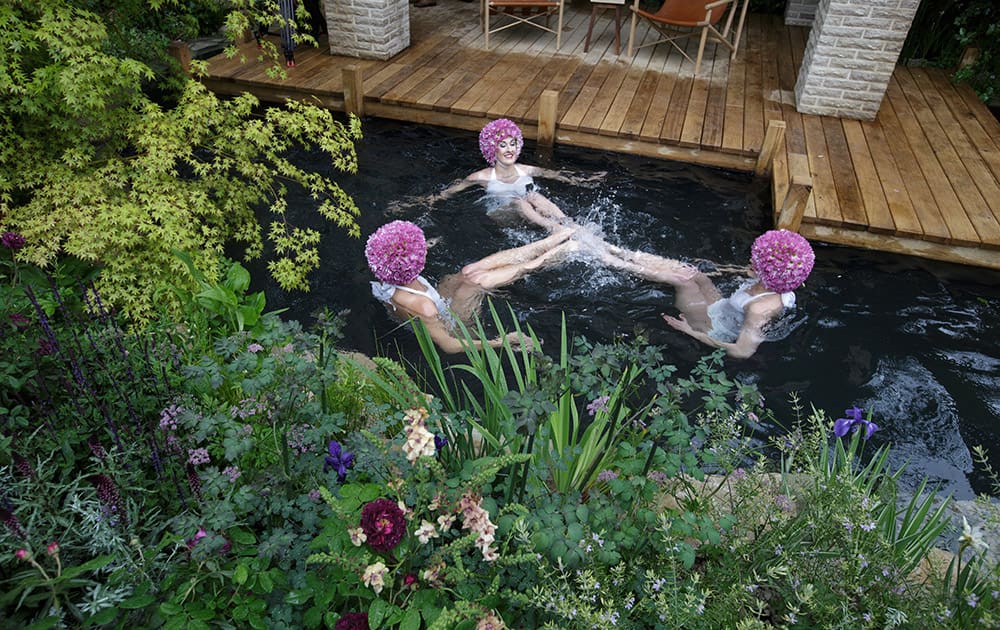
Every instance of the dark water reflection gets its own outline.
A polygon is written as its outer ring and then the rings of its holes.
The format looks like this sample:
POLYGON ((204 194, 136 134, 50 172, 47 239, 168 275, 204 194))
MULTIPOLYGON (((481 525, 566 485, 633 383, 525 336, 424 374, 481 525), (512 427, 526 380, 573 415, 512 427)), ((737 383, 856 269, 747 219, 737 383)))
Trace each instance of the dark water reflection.
MULTIPOLYGON (((984 443, 996 464, 1000 457, 1000 273, 909 258, 816 244, 817 264, 807 286, 797 292, 799 306, 785 326, 785 340, 764 344, 752 359, 727 365, 730 375, 757 384, 780 420, 791 423, 788 399, 791 393, 836 417, 851 404, 871 410, 882 429, 872 441, 893 444, 894 464, 910 461, 905 478, 912 487, 926 474, 963 499, 988 487, 973 469, 970 446, 984 443)), ((705 259, 728 265, 745 264, 753 237, 770 226, 767 188, 745 175, 595 151, 557 147, 551 156, 539 155, 530 142, 522 157, 523 162, 583 171, 608 170, 608 178, 599 188, 576 188, 556 182, 542 182, 548 195, 569 215, 595 223, 609 242, 690 260, 705 259)), ((425 275, 434 281, 487 254, 539 238, 541 232, 523 226, 506 228, 487 218, 476 190, 428 208, 416 208, 388 218, 382 212, 391 200, 433 192, 482 165, 475 134, 371 119, 364 123, 365 138, 358 147, 361 173, 353 176, 334 175, 360 206, 363 237, 390 218, 412 219, 440 241, 430 252, 425 275)), ((665 326, 658 314, 672 311, 672 290, 613 272, 585 260, 574 260, 559 268, 541 272, 510 287, 502 296, 522 322, 528 322, 555 352, 563 313, 571 333, 599 343, 645 331, 651 343, 665 346, 668 359, 684 370, 696 361, 705 348, 665 326)), ((268 309, 288 308, 287 316, 308 323, 317 308, 350 309, 345 344, 367 353, 414 357, 419 355, 411 331, 391 318, 370 295, 362 240, 347 239, 334 226, 308 220, 323 232, 322 269, 314 274, 312 293, 287 294, 267 284, 268 309)), ((289 204, 307 218, 315 203, 301 195, 289 204)), ((301 160, 329 173, 315 156, 301 155, 301 160)), ((255 282, 265 282, 266 271, 253 267, 255 282)), ((721 277, 720 285, 731 288, 737 279, 721 277)))

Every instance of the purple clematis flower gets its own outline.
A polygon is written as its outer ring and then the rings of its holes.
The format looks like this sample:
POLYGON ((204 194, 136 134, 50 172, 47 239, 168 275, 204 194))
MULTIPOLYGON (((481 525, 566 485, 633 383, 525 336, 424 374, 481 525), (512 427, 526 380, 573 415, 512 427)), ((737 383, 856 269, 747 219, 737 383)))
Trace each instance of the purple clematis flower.
POLYGON ((334 440, 329 443, 328 448, 329 455, 324 458, 324 472, 328 472, 331 469, 336 469, 339 483, 343 483, 345 481, 347 470, 353 462, 354 456, 353 454, 343 449, 340 443, 334 440))
POLYGON ((868 441, 871 437, 879 428, 877 424, 862 417, 865 411, 855 406, 846 410, 844 414, 849 417, 837 419, 834 424, 834 433, 838 438, 842 438, 852 431, 864 428, 864 440, 868 441))

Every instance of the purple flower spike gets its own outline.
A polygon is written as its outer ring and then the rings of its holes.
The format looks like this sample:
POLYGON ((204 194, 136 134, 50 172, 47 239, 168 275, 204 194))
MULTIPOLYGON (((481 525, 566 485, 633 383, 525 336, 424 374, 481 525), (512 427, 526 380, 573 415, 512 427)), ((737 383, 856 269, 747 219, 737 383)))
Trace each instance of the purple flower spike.
POLYGON ((332 469, 336 469, 339 483, 345 482, 347 470, 353 463, 354 455, 343 449, 340 443, 334 440, 329 443, 328 448, 329 455, 324 460, 324 473, 332 469))
POLYGON ((5 231, 0 236, 0 245, 1 245, 13 251, 21 250, 26 244, 26 240, 24 236, 15 232, 5 231))

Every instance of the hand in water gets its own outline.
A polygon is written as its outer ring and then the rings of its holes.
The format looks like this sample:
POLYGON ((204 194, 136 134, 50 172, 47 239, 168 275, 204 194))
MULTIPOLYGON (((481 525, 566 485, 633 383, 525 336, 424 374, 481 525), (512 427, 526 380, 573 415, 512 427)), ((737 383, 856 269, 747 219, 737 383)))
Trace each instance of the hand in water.
POLYGON ((690 335, 694 330, 682 315, 678 317, 673 317, 662 313, 661 316, 668 325, 677 330, 690 335))
POLYGON ((573 183, 583 186, 592 188, 597 186, 598 183, 606 177, 608 171, 600 171, 587 175, 578 175, 573 178, 573 183))

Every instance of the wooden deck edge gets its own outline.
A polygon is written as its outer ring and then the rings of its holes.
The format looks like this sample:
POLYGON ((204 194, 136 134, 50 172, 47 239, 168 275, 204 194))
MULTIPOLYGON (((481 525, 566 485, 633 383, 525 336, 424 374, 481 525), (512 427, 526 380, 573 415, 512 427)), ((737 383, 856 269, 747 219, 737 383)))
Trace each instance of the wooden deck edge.
POLYGON ((1000 270, 1000 251, 938 243, 902 237, 879 234, 858 230, 838 229, 812 223, 807 220, 801 226, 799 231, 804 236, 812 240, 870 250, 883 251, 953 263, 1000 270))

